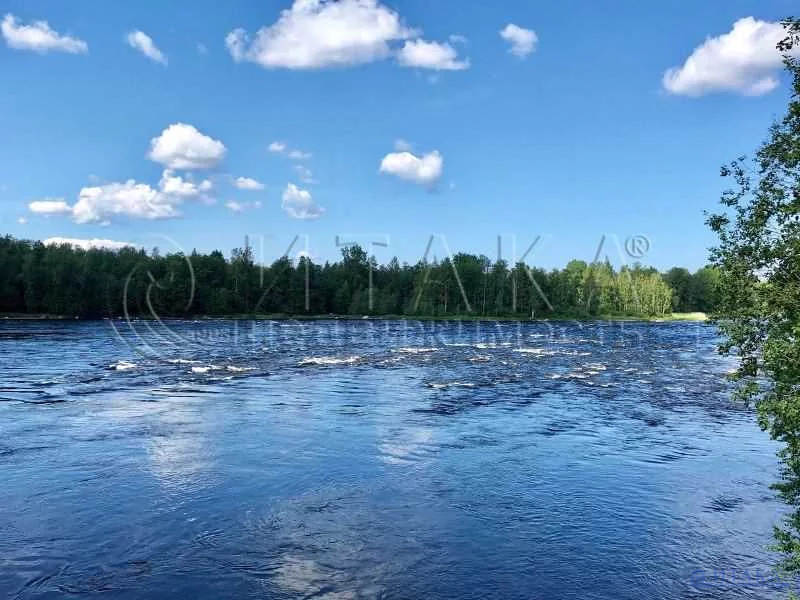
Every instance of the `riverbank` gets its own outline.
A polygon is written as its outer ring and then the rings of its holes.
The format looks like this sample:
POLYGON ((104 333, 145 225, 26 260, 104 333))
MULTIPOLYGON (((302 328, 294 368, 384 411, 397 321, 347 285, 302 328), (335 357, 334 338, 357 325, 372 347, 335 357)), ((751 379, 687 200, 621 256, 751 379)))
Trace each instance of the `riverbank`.
MULTIPOLYGON (((447 315, 443 316, 427 315, 313 315, 303 314, 293 315, 281 313, 269 314, 192 315, 163 317, 164 320, 178 319, 183 320, 293 320, 305 321, 326 320, 397 320, 420 321, 480 321, 505 322, 590 321, 675 322, 706 322, 709 318, 706 313, 694 312, 692 313, 674 313, 657 317, 626 315, 585 315, 553 314, 543 317, 530 318, 519 316, 465 315, 447 315)), ((110 317, 95 318, 66 315, 38 314, 0 313, 0 320, 105 320, 110 317)), ((132 315, 130 319, 143 320, 154 320, 154 317, 145 315, 132 315)), ((124 315, 115 317, 115 319, 125 319, 124 315)))

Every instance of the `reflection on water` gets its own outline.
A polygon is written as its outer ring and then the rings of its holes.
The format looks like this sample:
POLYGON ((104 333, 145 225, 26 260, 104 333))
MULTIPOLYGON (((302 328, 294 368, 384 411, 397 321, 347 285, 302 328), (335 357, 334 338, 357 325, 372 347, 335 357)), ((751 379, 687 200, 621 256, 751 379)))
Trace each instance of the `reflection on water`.
POLYGON ((704 587, 691 577, 697 570, 770 568, 775 558, 765 550, 781 508, 767 488, 776 475, 775 448, 757 428, 751 411, 730 404, 725 377, 732 364, 714 354, 715 330, 700 324, 574 323, 411 323, 384 321, 254 322, 84 323, 0 322, 0 506, 0 596, 42 598, 101 593, 123 598, 488 598, 780 598, 782 592, 753 586, 704 587))

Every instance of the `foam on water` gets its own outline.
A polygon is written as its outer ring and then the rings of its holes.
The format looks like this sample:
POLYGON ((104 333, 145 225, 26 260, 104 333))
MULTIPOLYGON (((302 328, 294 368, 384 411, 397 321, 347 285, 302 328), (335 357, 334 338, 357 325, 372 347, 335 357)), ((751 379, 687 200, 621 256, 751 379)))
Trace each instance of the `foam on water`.
POLYGON ((396 350, 397 352, 407 354, 423 354, 428 353, 435 352, 439 350, 439 348, 431 347, 401 347, 396 350))
POLYGON ((109 365, 109 368, 114 370, 121 371, 136 369, 138 366, 137 364, 129 361, 121 360, 116 362, 109 365))
POLYGON ((298 362, 298 366, 315 366, 352 365, 362 360, 362 356, 354 355, 353 356, 341 357, 332 356, 324 357, 308 357, 304 358, 298 362))

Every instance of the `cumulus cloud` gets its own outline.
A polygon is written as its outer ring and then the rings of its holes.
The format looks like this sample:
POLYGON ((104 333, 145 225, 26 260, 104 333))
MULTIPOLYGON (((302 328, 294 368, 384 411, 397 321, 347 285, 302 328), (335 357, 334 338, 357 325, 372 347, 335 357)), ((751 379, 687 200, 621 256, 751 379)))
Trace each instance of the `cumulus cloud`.
POLYGON ((265 189, 265 185, 262 183, 254 179, 246 177, 239 177, 234 180, 234 184, 238 189, 252 191, 260 191, 265 189))
POLYGON ((436 184, 441 176, 443 168, 443 156, 435 150, 419 157, 407 151, 389 153, 383 159, 380 166, 380 172, 393 175, 398 177, 430 188, 436 184))
POLYGON ((666 69, 661 82, 668 93, 692 96, 698 96, 714 92, 735 92, 746 95, 762 95, 774 89, 779 85, 778 73, 782 67, 782 57, 775 45, 787 35, 782 24, 758 20, 752 17, 745 17, 735 22, 730 32, 710 38, 694 49, 682 66, 666 69))
POLYGON ((140 30, 135 30, 127 33, 126 40, 128 45, 142 53, 146 57, 165 66, 167 65, 167 59, 149 36, 140 30))
POLYGON ((105 239, 91 238, 93 239, 84 239, 60 237, 54 237, 43 240, 43 245, 68 245, 78 247, 87 250, 91 248, 98 248, 114 250, 118 250, 127 247, 132 247, 135 245, 130 243, 105 239))
POLYGON ((404 45, 397 53, 398 63, 403 66, 439 70, 463 70, 470 67, 470 59, 458 60, 458 52, 448 43, 430 42, 420 39, 406 41, 404 45))
POLYGON ((59 215, 70 214, 72 209, 67 202, 62 199, 42 199, 44 200, 33 201, 29 203, 28 208, 33 213, 47 216, 52 215, 59 215))
POLYGON ((72 208, 72 216, 77 223, 106 222, 117 215, 145 219, 160 219, 178 216, 177 205, 180 199, 162 192, 146 184, 129 180, 123 183, 116 182, 98 186, 85 187, 80 190, 78 200, 72 208))
POLYGON ((76 223, 109 223, 112 218, 121 216, 142 219, 161 219, 179 216, 179 207, 185 200, 198 200, 209 204, 215 202, 210 194, 213 189, 213 182, 207 178, 196 182, 190 174, 178 174, 175 169, 194 169, 209 168, 217 164, 224 156, 226 149, 222 143, 203 134, 190 125, 176 123, 165 129, 160 136, 152 139, 148 157, 167 166, 156 187, 132 180, 93 185, 81 188, 75 203, 71 205, 61 198, 40 200, 29 203, 29 209, 33 214, 48 215, 69 215, 76 223))
POLYGON ((274 141, 269 145, 268 150, 273 153, 282 153, 286 151, 286 143, 279 141, 274 141))
POLYGON ((209 180, 204 180, 199 183, 195 183, 189 178, 185 178, 170 169, 165 169, 159 182, 159 190, 169 196, 181 199, 194 199, 199 198, 208 200, 207 195, 213 188, 213 183, 209 180))
POLYGON ((162 219, 180 216, 179 207, 185 200, 198 200, 210 203, 214 200, 208 195, 213 187, 212 181, 206 180, 197 183, 168 169, 163 172, 157 188, 132 180, 89 186, 82 188, 74 205, 70 205, 62 199, 49 199, 31 202, 28 207, 32 213, 44 215, 69 215, 76 223, 108 223, 115 217, 121 216, 142 219, 162 219))
POLYGON ((297 219, 315 219, 319 217, 323 214, 324 210, 315 203, 311 193, 307 190, 302 189, 292 183, 288 183, 282 195, 282 207, 290 217, 297 219))
POLYGON ((88 46, 85 41, 59 33, 52 29, 46 21, 34 21, 27 25, 20 24, 14 15, 7 14, 0 25, 0 31, 8 47, 19 50, 27 50, 43 54, 51 51, 75 54, 84 54, 88 52, 88 46))
POLYGON ((234 60, 254 62, 266 68, 314 69, 367 63, 387 57, 391 53, 389 42, 415 37, 416 32, 406 27, 397 13, 375 0, 295 0, 290 8, 282 11, 277 22, 261 29, 251 38, 245 30, 237 29, 226 35, 226 45, 234 60))
POLYGON ((239 202, 231 200, 231 201, 226 202, 225 207, 232 211, 236 213, 240 213, 250 209, 261 208, 263 204, 259 201, 251 202, 239 202))
POLYGON ((534 30, 528 29, 510 23, 499 32, 501 37, 510 44, 509 52, 514 55, 523 58, 534 52, 538 41, 538 37, 534 30))
POLYGON ((158 137, 152 138, 148 158, 162 164, 171 169, 182 169, 187 170, 212 168, 221 162, 226 153, 226 148, 223 143, 199 132, 194 126, 182 123, 175 123, 166 128, 158 137))

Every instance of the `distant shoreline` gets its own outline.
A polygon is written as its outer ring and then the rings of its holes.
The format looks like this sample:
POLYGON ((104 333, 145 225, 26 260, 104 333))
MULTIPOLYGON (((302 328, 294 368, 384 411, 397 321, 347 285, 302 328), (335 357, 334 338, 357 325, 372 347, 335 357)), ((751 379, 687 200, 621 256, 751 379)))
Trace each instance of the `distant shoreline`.
MULTIPOLYGON (((356 321, 367 320, 424 321, 443 321, 532 322, 579 321, 583 322, 604 321, 647 322, 653 323, 664 322, 706 322, 710 319, 706 313, 695 312, 691 313, 673 313, 659 317, 652 317, 621 315, 600 315, 594 316, 558 315, 531 318, 508 316, 474 315, 457 315, 437 316, 421 315, 417 316, 403 315, 314 315, 266 314, 194 315, 161 317, 164 321, 177 320, 194 320, 201 321, 224 320, 288 320, 307 321, 330 320, 356 321)), ((59 320, 99 321, 111 319, 113 317, 84 317, 65 315, 0 313, 0 320, 38 321, 45 320, 59 320)), ((154 318, 142 315, 135 315, 130 318, 138 320, 155 320, 154 318)), ((123 320, 125 316, 115 316, 112 320, 123 320)))

